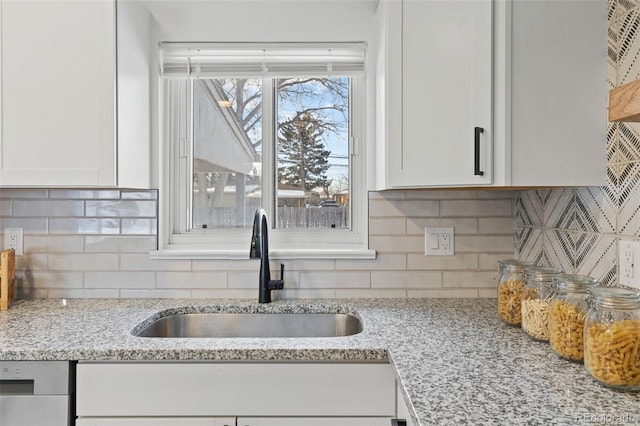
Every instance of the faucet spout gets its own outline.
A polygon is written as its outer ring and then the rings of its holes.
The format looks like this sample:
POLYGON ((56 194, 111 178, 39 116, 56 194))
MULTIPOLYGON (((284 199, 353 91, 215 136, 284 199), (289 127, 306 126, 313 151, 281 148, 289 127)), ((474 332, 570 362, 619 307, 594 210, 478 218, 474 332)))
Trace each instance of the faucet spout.
POLYGON ((268 235, 268 224, 265 210, 261 208, 256 210, 254 217, 250 251, 250 259, 260 259, 259 286, 259 303, 267 303, 271 302, 271 291, 274 290, 282 289, 284 284, 283 278, 284 272, 284 265, 281 264, 281 280, 271 280, 269 260, 268 235))

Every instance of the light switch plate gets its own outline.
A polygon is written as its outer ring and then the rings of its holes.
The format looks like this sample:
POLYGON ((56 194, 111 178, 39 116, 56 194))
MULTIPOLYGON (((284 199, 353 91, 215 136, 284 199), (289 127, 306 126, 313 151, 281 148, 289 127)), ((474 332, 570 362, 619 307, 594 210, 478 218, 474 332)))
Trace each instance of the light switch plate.
POLYGON ((425 227, 425 256, 447 256, 454 255, 454 227, 425 227))
POLYGON ((619 261, 619 284, 640 289, 640 242, 631 240, 620 240, 618 257, 619 261))

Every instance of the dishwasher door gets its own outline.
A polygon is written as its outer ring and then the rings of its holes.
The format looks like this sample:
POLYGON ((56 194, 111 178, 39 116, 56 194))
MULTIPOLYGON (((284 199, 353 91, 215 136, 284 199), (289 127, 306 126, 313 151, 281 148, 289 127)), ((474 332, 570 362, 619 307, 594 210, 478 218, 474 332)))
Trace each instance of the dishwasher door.
POLYGON ((70 426, 72 422, 72 392, 73 388, 72 371, 69 361, 0 361, 0 425, 5 426, 70 426))

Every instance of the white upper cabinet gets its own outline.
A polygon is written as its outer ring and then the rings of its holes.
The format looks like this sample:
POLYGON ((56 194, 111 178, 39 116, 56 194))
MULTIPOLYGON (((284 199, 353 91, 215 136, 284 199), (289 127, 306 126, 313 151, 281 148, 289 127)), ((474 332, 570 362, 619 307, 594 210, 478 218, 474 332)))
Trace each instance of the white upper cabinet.
POLYGON ((589 1, 471 0, 381 0, 378 11, 377 114, 377 148, 376 189, 424 187, 552 186, 604 185, 606 172, 606 6, 604 0, 589 1))
MULTIPOLYGON (((125 179, 119 177, 118 161, 122 159, 124 150, 118 150, 116 107, 116 6, 114 0, 72 1, 36 1, 2 0, 0 33, 2 82, 1 93, 0 186, 74 186, 97 187, 131 186, 144 187, 149 185, 148 169, 145 177, 143 164, 148 164, 148 117, 146 123, 147 151, 142 158, 136 158, 138 175, 134 177, 125 173, 125 179)), ((148 112, 148 90, 144 104, 148 112)), ((125 135, 126 149, 131 148, 129 141, 125 135)), ((138 122, 137 126, 144 129, 145 123, 138 122)), ((129 44, 130 48, 138 48, 136 44, 129 44)), ((146 84, 149 80, 147 67, 146 84)))

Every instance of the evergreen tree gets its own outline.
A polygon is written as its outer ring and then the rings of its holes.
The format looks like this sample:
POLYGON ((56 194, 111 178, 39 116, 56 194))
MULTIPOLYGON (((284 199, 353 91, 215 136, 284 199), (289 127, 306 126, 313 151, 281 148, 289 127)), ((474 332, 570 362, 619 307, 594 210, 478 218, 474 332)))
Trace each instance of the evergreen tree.
POLYGON ((326 173, 330 166, 328 160, 331 151, 326 149, 322 136, 324 132, 318 119, 308 112, 296 116, 295 120, 282 124, 279 130, 279 138, 278 148, 280 161, 283 166, 278 168, 278 177, 280 182, 296 186, 307 192, 317 187, 328 188, 332 181, 326 177, 326 173))

